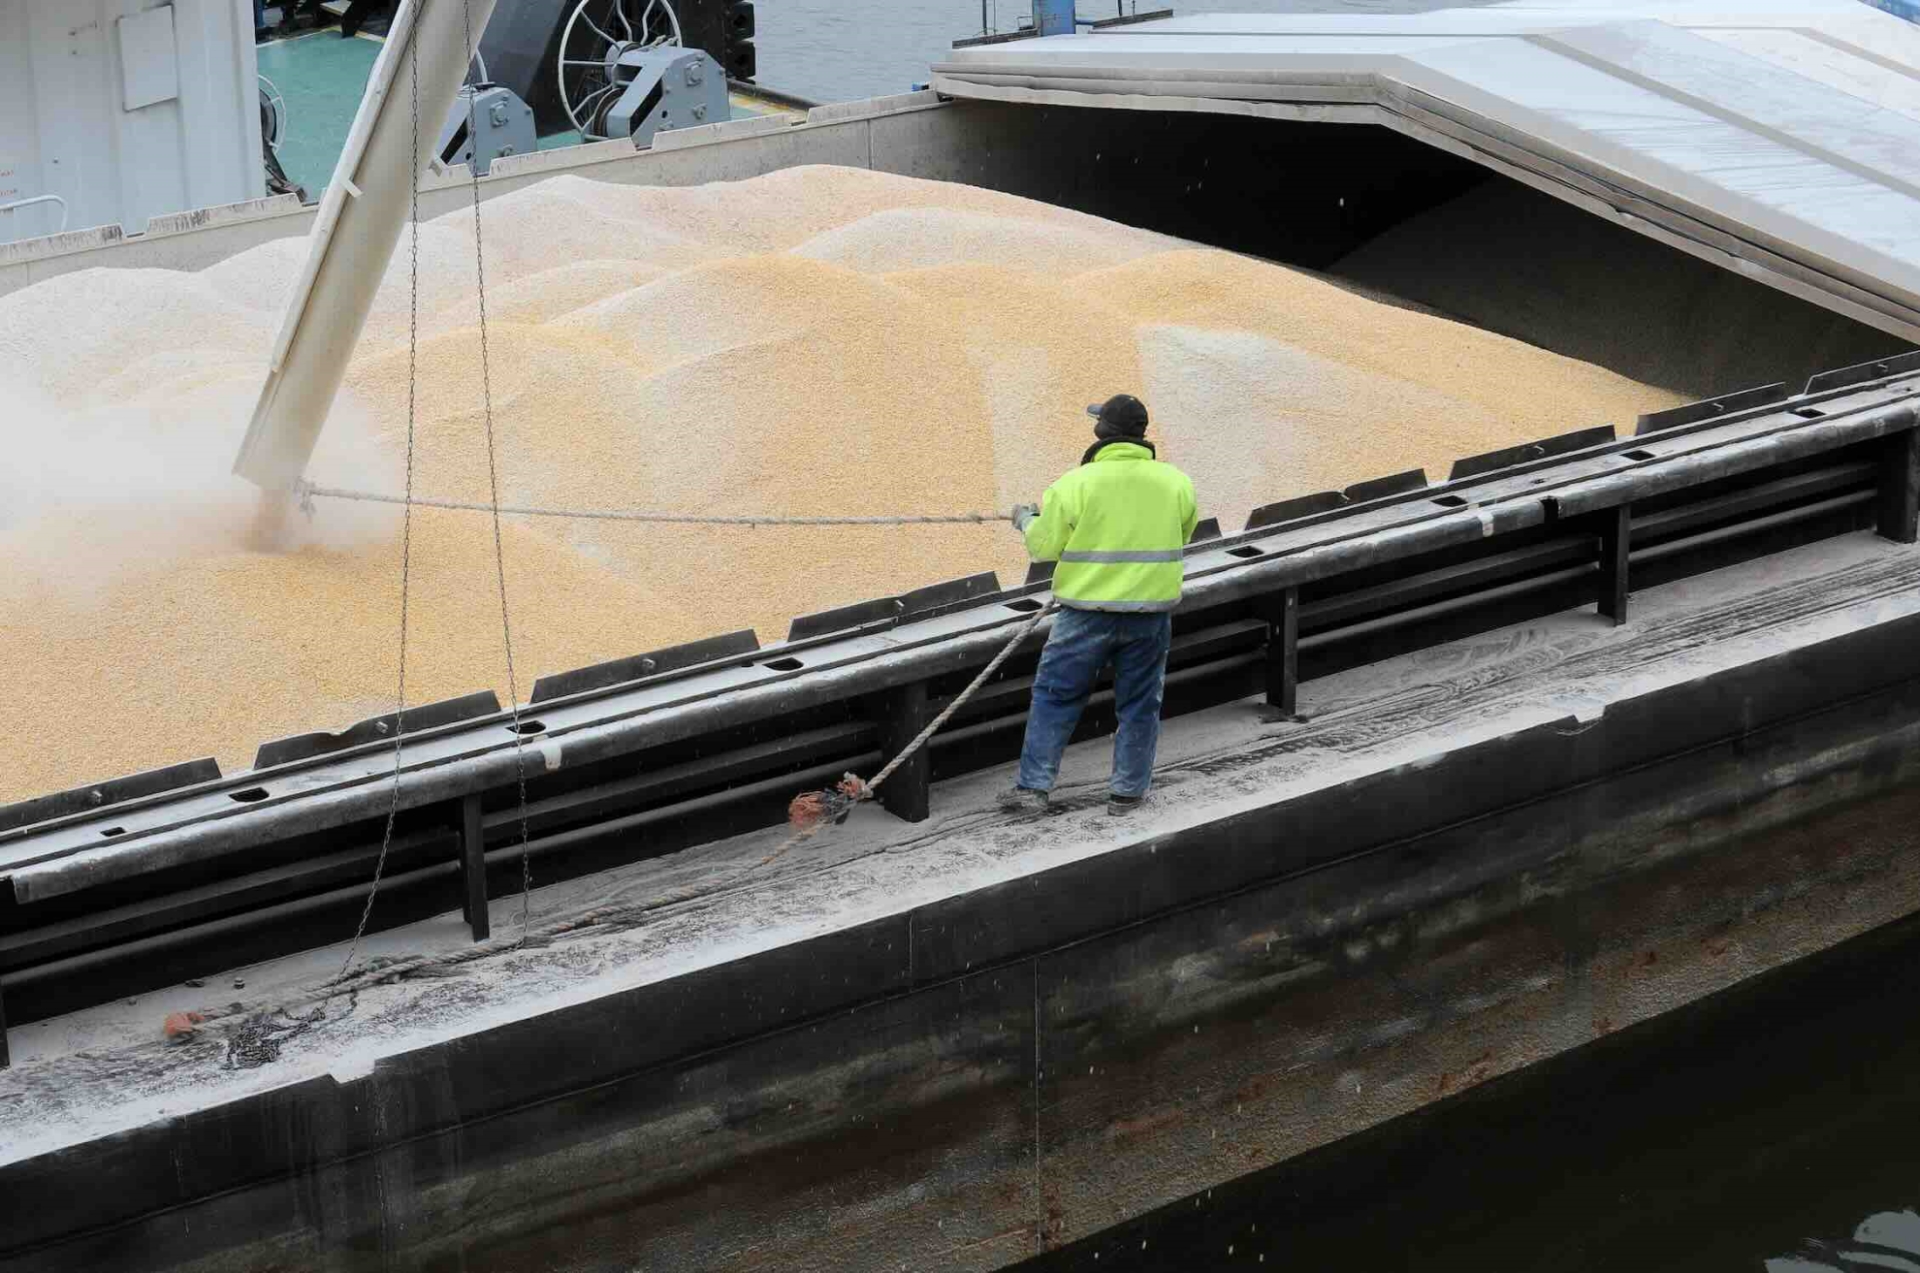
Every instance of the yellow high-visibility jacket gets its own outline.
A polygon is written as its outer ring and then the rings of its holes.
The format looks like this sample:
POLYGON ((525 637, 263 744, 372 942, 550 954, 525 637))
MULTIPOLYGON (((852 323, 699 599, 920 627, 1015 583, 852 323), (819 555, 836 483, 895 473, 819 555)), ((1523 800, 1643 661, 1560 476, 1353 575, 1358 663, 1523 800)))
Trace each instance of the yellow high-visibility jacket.
POLYGON ((1095 448, 1081 465, 1063 476, 1044 492, 1040 515, 1025 530, 1026 545, 1033 560, 1059 562, 1052 580, 1054 597, 1061 605, 1079 609, 1130 612, 1170 611, 1179 604, 1183 575, 1183 550, 1197 523, 1197 501, 1191 480, 1172 465, 1158 461, 1150 445, 1113 439, 1095 448))

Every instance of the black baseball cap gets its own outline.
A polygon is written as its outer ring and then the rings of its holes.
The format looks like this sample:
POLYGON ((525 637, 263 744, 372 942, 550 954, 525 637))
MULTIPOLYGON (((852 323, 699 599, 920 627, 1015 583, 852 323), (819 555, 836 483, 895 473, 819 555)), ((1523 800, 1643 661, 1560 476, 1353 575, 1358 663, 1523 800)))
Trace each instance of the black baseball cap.
POLYGON ((1147 408, 1138 398, 1127 394, 1116 394, 1102 403, 1089 405, 1086 412, 1098 422, 1096 432, 1105 435, 1140 437, 1145 435, 1149 422, 1147 408))

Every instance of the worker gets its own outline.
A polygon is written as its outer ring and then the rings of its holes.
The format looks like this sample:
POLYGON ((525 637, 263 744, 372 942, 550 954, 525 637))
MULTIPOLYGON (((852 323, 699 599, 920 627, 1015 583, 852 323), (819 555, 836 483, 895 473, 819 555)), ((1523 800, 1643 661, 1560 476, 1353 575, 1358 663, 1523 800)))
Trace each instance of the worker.
POLYGON ((1171 615, 1181 596, 1184 548, 1197 523, 1194 486, 1185 474, 1159 459, 1146 436, 1149 414, 1140 399, 1122 393, 1090 408, 1096 440, 1078 465, 1046 490, 1041 505, 1021 505, 1012 511, 1033 560, 1058 562, 1052 581, 1057 612, 1037 670, 1016 785, 1001 798, 1003 806, 1016 811, 1045 812, 1064 751, 1103 668, 1113 666, 1117 723, 1108 810, 1119 816, 1135 811, 1148 793, 1158 741, 1165 669, 1171 640, 1171 615))

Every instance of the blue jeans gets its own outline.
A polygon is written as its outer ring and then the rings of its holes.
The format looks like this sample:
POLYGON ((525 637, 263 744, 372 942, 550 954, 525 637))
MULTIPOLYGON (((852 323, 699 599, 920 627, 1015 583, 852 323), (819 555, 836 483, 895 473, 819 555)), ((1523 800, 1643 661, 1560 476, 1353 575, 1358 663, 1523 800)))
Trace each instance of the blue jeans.
POLYGON ((1165 670, 1171 639, 1171 615, 1166 613, 1117 613, 1064 608, 1057 613, 1036 674, 1017 783, 1028 790, 1050 791, 1055 784, 1062 755, 1103 668, 1111 663, 1115 671, 1117 727, 1110 789, 1114 794, 1138 798, 1148 792, 1158 742, 1165 670))

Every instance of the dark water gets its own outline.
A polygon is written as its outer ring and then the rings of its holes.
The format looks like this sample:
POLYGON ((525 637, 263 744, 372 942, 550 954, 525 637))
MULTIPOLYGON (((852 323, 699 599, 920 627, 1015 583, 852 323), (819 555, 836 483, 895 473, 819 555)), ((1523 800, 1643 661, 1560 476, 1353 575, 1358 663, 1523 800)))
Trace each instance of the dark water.
POLYGON ((1309 1155, 1195 1197, 1021 1266, 1028 1273, 1277 1268, 1348 1273, 1416 1269, 1450 1273, 1667 1273, 1720 1270, 1744 1273, 1920 1273, 1920 970, 1920 919, 1887 929, 1704 1002, 1309 1155))
MULTIPOLYGON (((760 81, 769 86, 818 100, 834 100, 897 93, 927 79, 928 63, 941 59, 955 38, 981 33, 981 0, 756 0, 760 81)), ((1266 0, 1137 0, 1139 9, 1173 8, 1177 12, 1406 12, 1448 7, 1470 7, 1485 0, 1317 0, 1305 3, 1266 0)), ((987 0, 988 23, 999 31, 1013 30, 1030 12, 1030 0, 987 0)), ((1136 8, 1136 0, 1080 0, 1079 11, 1083 18, 1111 17, 1123 2, 1130 13, 1136 8)))

